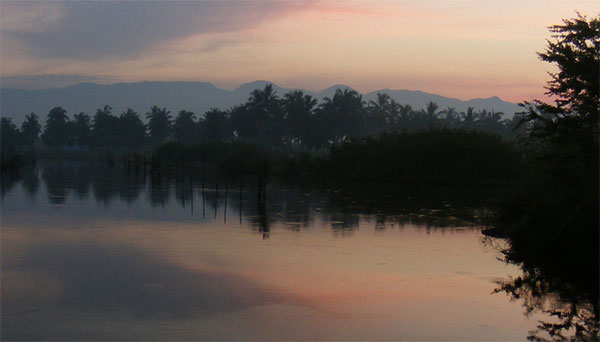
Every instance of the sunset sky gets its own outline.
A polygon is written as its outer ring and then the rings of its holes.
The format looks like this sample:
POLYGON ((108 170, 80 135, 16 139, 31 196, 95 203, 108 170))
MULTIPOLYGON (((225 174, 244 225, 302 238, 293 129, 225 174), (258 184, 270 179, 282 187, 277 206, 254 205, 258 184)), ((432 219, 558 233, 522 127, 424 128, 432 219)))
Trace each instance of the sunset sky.
POLYGON ((284 87, 320 90, 335 84, 346 84, 363 93, 383 88, 419 90, 462 99, 497 96, 505 100, 516 102, 542 96, 551 66, 538 60, 535 51, 542 51, 549 37, 548 26, 561 23, 561 19, 574 17, 577 11, 589 17, 600 13, 597 1, 503 1, 481 0, 425 1, 238 1, 205 2, 193 1, 170 2, 144 1, 114 2, 55 1, 39 2, 1 0, 0 41, 2 87, 43 88, 61 86, 82 82, 112 83, 151 80, 209 81, 220 87, 232 89, 242 83, 257 80, 270 80, 284 87))

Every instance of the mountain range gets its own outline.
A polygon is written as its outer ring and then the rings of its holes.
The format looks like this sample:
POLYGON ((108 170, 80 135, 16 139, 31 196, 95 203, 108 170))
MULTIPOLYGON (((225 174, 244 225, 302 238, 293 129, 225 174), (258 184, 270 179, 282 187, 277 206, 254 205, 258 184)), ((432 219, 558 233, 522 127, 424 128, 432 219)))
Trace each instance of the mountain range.
MULTIPOLYGON (((165 107, 174 114, 183 109, 194 112, 199 118, 211 107, 226 109, 246 101, 254 89, 261 89, 271 83, 276 93, 280 96, 294 90, 301 90, 321 101, 325 97, 332 97, 337 89, 353 89, 345 85, 336 85, 317 92, 294 88, 284 88, 267 81, 256 81, 243 84, 235 90, 221 89, 208 82, 169 82, 147 81, 148 82, 120 83, 106 85, 91 83, 81 83, 62 88, 35 90, 29 90, 6 88, 0 90, 0 116, 11 117, 14 123, 20 124, 26 115, 32 112, 38 114, 41 123, 45 121, 46 115, 51 108, 58 106, 65 108, 70 116, 76 113, 83 112, 93 116, 97 109, 109 104, 113 109, 113 113, 118 114, 131 107, 143 116, 154 105, 165 107)), ((378 93, 385 93, 402 105, 409 104, 415 109, 425 108, 428 101, 437 102, 440 110, 453 106, 458 112, 466 111, 468 107, 473 107, 477 110, 487 109, 489 111, 503 112, 505 117, 510 117, 521 109, 516 104, 504 101, 498 97, 478 98, 465 101, 420 91, 380 89, 363 95, 363 101, 376 100, 378 93)))

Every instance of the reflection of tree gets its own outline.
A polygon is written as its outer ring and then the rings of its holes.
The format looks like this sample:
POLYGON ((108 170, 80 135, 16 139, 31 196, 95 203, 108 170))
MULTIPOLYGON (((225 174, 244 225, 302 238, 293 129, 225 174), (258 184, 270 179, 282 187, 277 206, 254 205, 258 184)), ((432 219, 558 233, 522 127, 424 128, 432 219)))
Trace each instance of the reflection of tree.
MULTIPOLYGON (((144 177, 138 173, 124 173, 121 168, 107 168, 98 163, 88 162, 45 162, 41 168, 41 174, 48 192, 49 202, 58 204, 63 203, 71 190, 80 199, 86 199, 92 187, 96 200, 107 205, 117 197, 124 201, 130 203, 137 199, 145 183, 144 177)), ((30 174, 22 183, 27 192, 33 191, 37 177, 35 169, 28 169, 26 174, 30 174)))
POLYGON ((326 192, 328 202, 325 208, 327 212, 333 213, 342 212, 351 212, 371 215, 375 215, 377 229, 384 229, 387 223, 398 224, 402 226, 409 224, 423 225, 431 228, 454 227, 473 227, 485 225, 491 216, 492 212, 484 206, 492 205, 489 200, 495 196, 494 192, 488 188, 484 189, 450 186, 402 185, 396 186, 385 185, 387 187, 369 186, 340 187, 344 190, 326 192))
POLYGON ((65 202, 68 188, 65 183, 67 179, 72 179, 73 174, 63 163, 59 162, 57 163, 50 163, 42 169, 42 178, 46 185, 49 202, 53 204, 61 204, 65 202))
POLYGON ((163 177, 159 175, 151 175, 149 186, 150 188, 149 190, 150 202, 153 207, 159 206, 163 206, 167 203, 169 196, 169 187, 168 180, 163 177))
POLYGON ((335 233, 339 233, 343 235, 346 235, 353 232, 359 228, 360 218, 358 214, 350 212, 340 212, 338 213, 332 213, 330 217, 331 226, 335 233))
POLYGON ((11 192, 12 188, 22 179, 22 174, 16 169, 11 169, 7 170, 3 170, 0 174, 0 180, 1 198, 4 199, 4 195, 11 192))
POLYGON ((24 168, 22 176, 22 186, 24 190, 28 193, 32 200, 35 196, 40 186, 40 182, 38 173, 36 168, 24 168))
POLYGON ((600 337, 599 310, 597 293, 585 293, 560 277, 546 275, 536 267, 523 266, 523 275, 516 278, 503 281, 495 281, 499 286, 493 293, 505 292, 511 299, 522 301, 526 316, 537 311, 548 316, 548 320, 540 321, 537 330, 530 332, 528 339, 534 341, 597 341, 600 337))
POLYGON ((258 222, 259 232, 263 232, 263 239, 265 239, 269 238, 270 229, 269 220, 267 214, 266 208, 266 204, 264 200, 260 199, 261 200, 257 200, 257 209, 258 217, 257 224, 258 222))
POLYGON ((75 192, 80 200, 88 197, 90 189, 92 182, 92 178, 90 172, 89 167, 78 167, 75 172, 76 176, 73 180, 72 179, 75 192))

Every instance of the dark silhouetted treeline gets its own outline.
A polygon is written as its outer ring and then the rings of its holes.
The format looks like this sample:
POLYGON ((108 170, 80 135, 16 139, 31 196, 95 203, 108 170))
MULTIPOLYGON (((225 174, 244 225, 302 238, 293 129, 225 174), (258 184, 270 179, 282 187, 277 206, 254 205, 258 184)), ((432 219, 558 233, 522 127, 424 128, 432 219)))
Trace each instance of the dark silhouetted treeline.
POLYGON ((457 129, 431 129, 410 133, 383 134, 376 138, 370 138, 342 143, 331 147, 330 153, 320 158, 305 154, 294 157, 287 166, 286 174, 300 174, 307 177, 357 183, 364 182, 410 182, 415 183, 473 182, 499 180, 516 180, 520 175, 523 162, 519 152, 513 143, 505 141, 500 136, 490 133, 457 129))
POLYGON ((110 105, 97 110, 95 114, 79 113, 69 116, 65 108, 57 107, 50 109, 45 123, 41 124, 35 114, 30 114, 20 128, 13 124, 10 118, 2 117, 2 151, 13 150, 20 146, 32 146, 40 141, 43 145, 76 148, 100 148, 136 150, 145 147, 154 147, 170 141, 191 145, 202 143, 236 142, 249 143, 264 147, 293 151, 315 151, 347 141, 364 138, 368 136, 375 137, 383 133, 413 132, 436 128, 457 128, 478 130, 495 133, 508 138, 514 138, 524 133, 524 129, 516 130, 520 119, 518 115, 510 119, 503 119, 503 113, 484 110, 476 111, 472 108, 460 113, 453 108, 438 109, 437 104, 430 102, 424 109, 414 109, 407 105, 399 104, 385 94, 379 94, 376 101, 365 102, 357 91, 338 89, 332 98, 326 98, 319 104, 316 99, 299 91, 293 91, 281 97, 273 91, 271 84, 252 92, 247 102, 225 110, 214 108, 200 115, 184 110, 172 114, 168 109, 154 106, 144 114, 147 124, 142 119, 142 115, 130 108, 119 114, 113 113, 110 105))

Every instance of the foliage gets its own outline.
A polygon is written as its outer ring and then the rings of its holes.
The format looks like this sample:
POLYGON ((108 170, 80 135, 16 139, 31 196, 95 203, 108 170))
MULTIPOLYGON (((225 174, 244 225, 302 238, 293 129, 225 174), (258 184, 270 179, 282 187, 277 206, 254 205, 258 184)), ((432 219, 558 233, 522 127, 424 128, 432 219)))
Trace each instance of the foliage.
POLYGON ((584 321, 577 306, 565 311, 555 311, 555 315, 562 321, 557 324, 544 324, 539 327, 557 339, 565 329, 575 328, 582 333, 598 334, 598 313, 599 239, 600 201, 598 193, 599 185, 599 162, 598 137, 600 53, 600 16, 590 20, 580 15, 573 19, 563 20, 563 24, 549 27, 555 41, 549 41, 546 50, 539 55, 542 60, 557 65, 559 72, 550 74, 552 79, 547 84, 547 94, 555 100, 553 105, 540 100, 522 104, 528 111, 524 113, 522 124, 526 124, 528 134, 527 155, 529 159, 530 176, 515 195, 503 203, 497 218, 498 229, 509 238, 510 248, 506 252, 508 261, 525 265, 531 274, 541 272, 552 275, 575 290, 570 291, 590 299, 595 327, 588 331, 576 325, 574 319, 584 321))
POLYGON ((3 151, 10 151, 15 149, 19 142, 20 137, 19 135, 19 131, 15 124, 14 124, 10 118, 0 118, 0 129, 1 147, 3 151))
POLYGON ((589 171, 596 172, 597 170, 600 105, 600 16, 589 20, 585 17, 578 14, 576 18, 563 20, 563 25, 557 25, 549 27, 555 41, 548 41, 548 45, 545 51, 538 54, 541 60, 555 64, 558 68, 558 72, 550 74, 552 79, 546 84, 547 95, 554 99, 554 104, 547 103, 537 99, 532 103, 525 102, 523 105, 527 110, 526 120, 532 123, 530 132, 531 136, 545 143, 550 149, 556 146, 568 146, 573 151, 572 156, 579 154, 589 171))
POLYGON ((131 108, 129 108, 120 115, 117 129, 120 139, 120 145, 133 149, 137 149, 146 144, 146 128, 141 119, 138 113, 131 108))
POLYGON ((74 143, 81 146, 87 146, 91 144, 92 135, 92 131, 91 122, 90 116, 82 112, 80 112, 74 116, 71 127, 71 132, 70 132, 73 137, 74 143))
POLYGON ((98 109, 92 120, 93 134, 93 146, 118 146, 120 143, 117 129, 119 126, 119 118, 112 114, 112 108, 107 105, 102 109, 98 109))
MULTIPOLYGON (((157 146, 173 140, 187 144, 221 142, 235 142, 252 143, 274 150, 286 151, 290 153, 312 152, 321 153, 331 146, 355 139, 378 136, 384 133, 414 132, 434 128, 461 128, 495 133, 513 141, 527 127, 523 125, 516 129, 518 121, 514 118, 502 120, 502 113, 475 110, 471 108, 460 114, 453 108, 439 110, 437 103, 429 102, 425 109, 417 110, 408 105, 401 105, 385 94, 377 94, 377 100, 365 103, 358 92, 348 89, 337 89, 333 97, 325 99, 319 104, 315 98, 300 91, 293 91, 279 98, 271 84, 253 91, 247 101, 226 111, 213 107, 197 120, 193 112, 181 110, 174 119, 168 109, 152 106, 145 116, 148 120, 146 127, 135 110, 130 107, 119 116, 113 115, 110 105, 97 110, 92 119, 86 113, 77 113, 71 121, 62 107, 51 109, 41 141, 48 146, 77 146, 117 149, 139 149, 149 146, 157 146)), ((32 144, 35 140, 35 124, 28 121, 27 125, 34 124, 17 144, 32 144)))
POLYGON ((146 112, 146 116, 149 120, 148 125, 148 129, 150 133, 150 139, 155 145, 159 145, 167 141, 171 134, 172 124, 172 117, 169 111, 165 108, 160 108, 156 106, 152 106, 150 112, 146 112))
POLYGON ((38 141, 41 130, 41 126, 38 121, 38 117, 34 113, 30 113, 32 114, 27 115, 21 127, 21 131, 23 143, 27 145, 32 146, 38 141))
POLYGON ((42 139, 45 144, 51 146, 62 146, 67 144, 69 139, 68 135, 64 133, 68 131, 67 124, 69 120, 66 114, 66 110, 61 107, 56 107, 51 109, 47 116, 46 124, 42 135, 42 139))
POLYGON ((197 132, 194 113, 189 111, 181 110, 178 114, 173 124, 173 136, 176 141, 186 144, 192 144, 198 142, 197 132))
POLYGON ((499 136, 489 133, 461 130, 435 129, 413 133, 385 134, 377 138, 368 138, 362 141, 349 142, 331 148, 330 154, 326 159, 324 173, 333 178, 342 178, 358 181, 372 180, 394 182, 405 181, 416 182, 449 182, 497 180, 507 180, 514 179, 519 175, 520 157, 517 150, 513 145, 502 140, 499 136))
MULTIPOLYGON (((231 127, 230 113, 212 107, 209 111, 205 112, 204 118, 198 122, 200 139, 203 143, 214 142, 220 142, 231 141, 233 138, 233 134, 231 127)), ((231 112, 235 111, 233 108, 231 112)))

